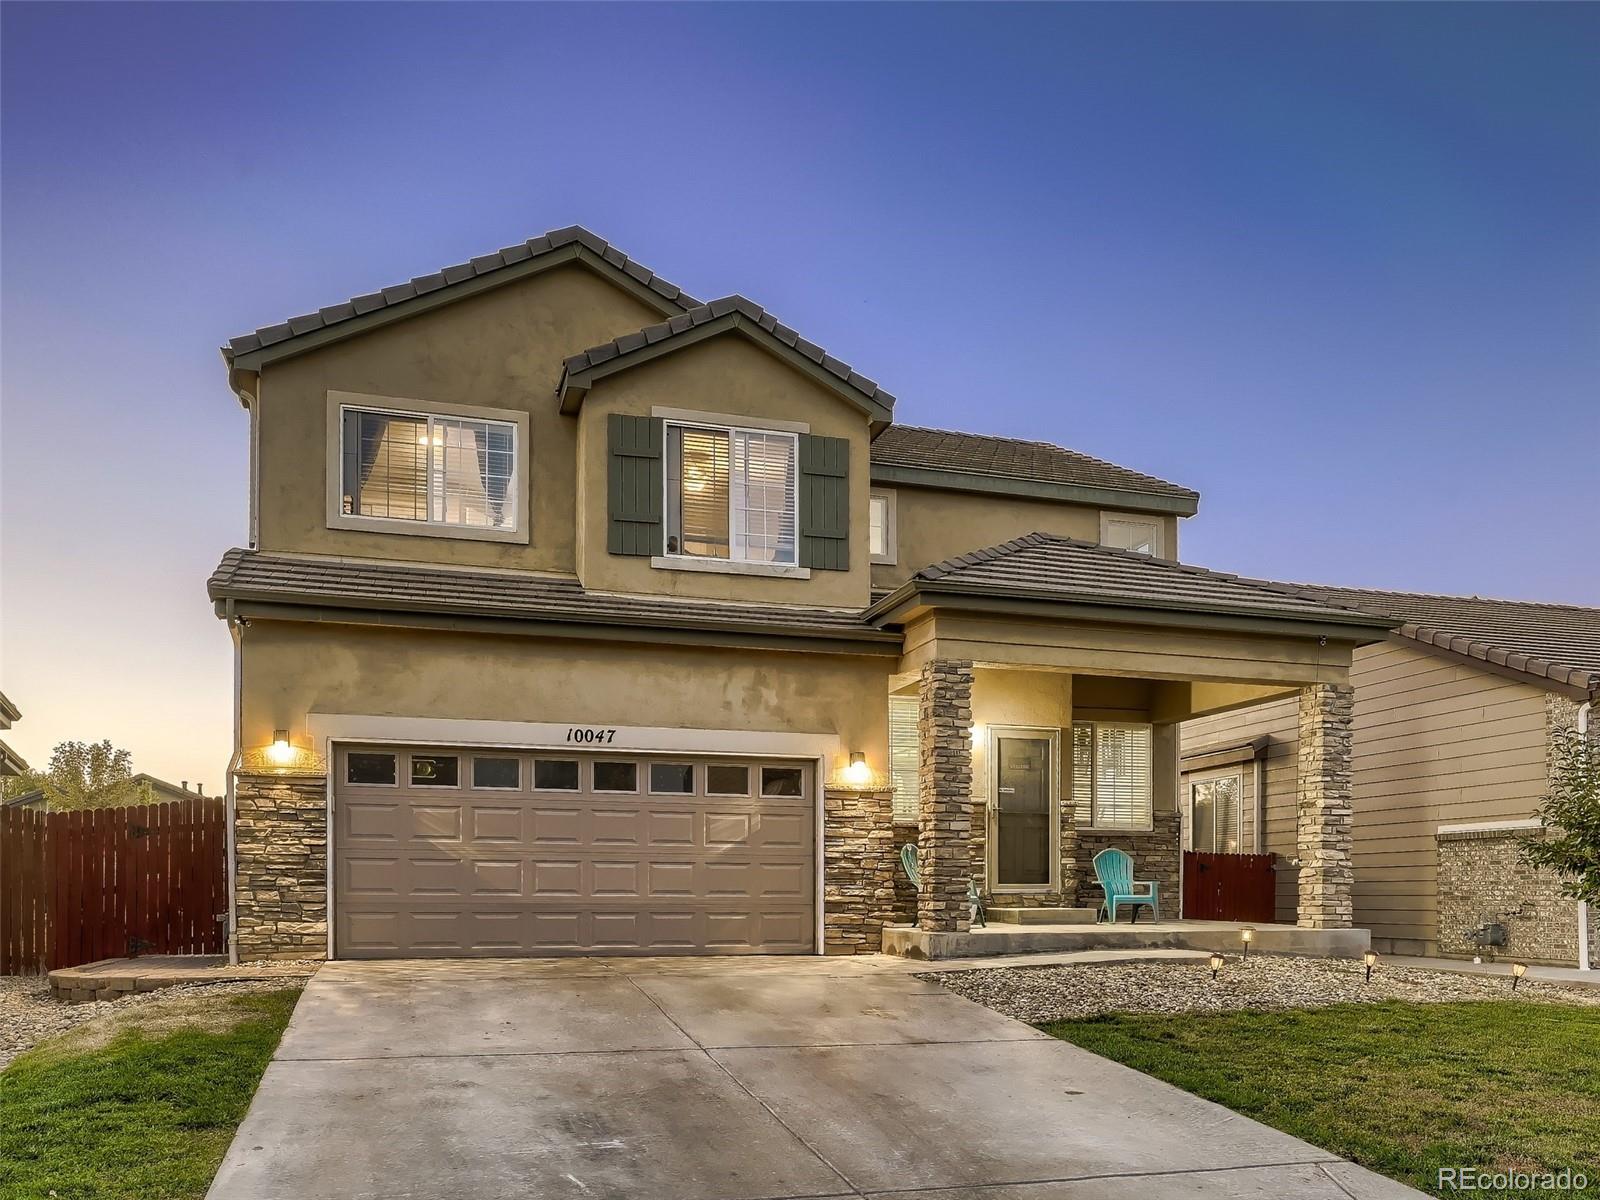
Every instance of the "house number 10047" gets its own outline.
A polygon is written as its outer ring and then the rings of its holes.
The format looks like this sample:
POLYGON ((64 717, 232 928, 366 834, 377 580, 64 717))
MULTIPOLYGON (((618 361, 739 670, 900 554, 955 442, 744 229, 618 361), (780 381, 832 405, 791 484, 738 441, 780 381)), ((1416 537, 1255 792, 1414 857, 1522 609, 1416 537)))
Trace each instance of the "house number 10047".
POLYGON ((568 728, 566 740, 569 743, 594 744, 609 744, 614 742, 617 731, 615 728, 584 728, 568 728))

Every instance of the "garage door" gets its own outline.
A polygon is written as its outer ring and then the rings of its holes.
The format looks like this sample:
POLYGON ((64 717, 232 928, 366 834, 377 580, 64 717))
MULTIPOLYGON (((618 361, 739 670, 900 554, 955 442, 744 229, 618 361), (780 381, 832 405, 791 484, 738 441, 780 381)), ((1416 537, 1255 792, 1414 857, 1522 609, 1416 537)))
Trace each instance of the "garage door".
POLYGON ((805 953, 814 947, 814 844, 813 765, 804 761, 348 746, 337 749, 334 835, 336 956, 353 958, 588 954, 805 953))

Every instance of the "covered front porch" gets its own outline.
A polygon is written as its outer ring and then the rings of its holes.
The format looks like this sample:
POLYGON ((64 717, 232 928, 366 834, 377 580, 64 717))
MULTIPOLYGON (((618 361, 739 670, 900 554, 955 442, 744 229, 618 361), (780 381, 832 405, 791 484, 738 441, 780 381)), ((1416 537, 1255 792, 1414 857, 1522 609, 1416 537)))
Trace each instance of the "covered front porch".
POLYGON ((1300 754, 1295 808, 1297 855, 1285 867, 1278 919, 1252 921, 1260 949, 1345 955, 1365 950, 1365 932, 1352 930, 1349 663, 1354 647, 1384 636, 1382 624, 1269 585, 1045 535, 1032 536, 921 573, 877 608, 903 629, 905 649, 890 697, 897 845, 915 844, 919 884, 884 930, 884 949, 929 958, 1044 950, 1150 947, 1238 950, 1241 922, 1185 921, 1181 909, 1184 817, 1179 796, 1179 725, 1183 720, 1298 694, 1300 754), (1135 879, 1152 883, 1156 904, 1141 907, 1137 926, 1123 907, 1115 924, 1094 922, 1103 897, 1091 863, 1108 848, 1130 855, 1135 879), (1007 919, 973 930, 968 895, 974 884, 986 907, 1007 919))

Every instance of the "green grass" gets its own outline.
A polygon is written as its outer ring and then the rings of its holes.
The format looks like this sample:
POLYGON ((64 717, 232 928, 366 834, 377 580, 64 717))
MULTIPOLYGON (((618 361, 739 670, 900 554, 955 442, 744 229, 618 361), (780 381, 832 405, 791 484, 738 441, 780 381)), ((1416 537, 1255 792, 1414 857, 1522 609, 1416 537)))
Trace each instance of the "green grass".
POLYGON ((8 1200, 132 1200, 202 1198, 243 1116, 296 1002, 298 988, 217 998, 199 997, 132 1010, 109 1038, 92 1023, 21 1055, 0 1076, 0 1196, 8 1200))
POLYGON ((1509 1001, 1434 1004, 1393 1001, 1307 1010, 1154 1016, 1127 1014, 1046 1024, 1045 1032, 1140 1070, 1429 1193, 1509 1200, 1513 1197, 1600 1196, 1600 1009, 1509 1001), (1566 1167, 1587 1173, 1590 1186, 1582 1192, 1531 1190, 1456 1192, 1438 1187, 1437 1170, 1466 1165, 1488 1171, 1557 1172, 1566 1167))

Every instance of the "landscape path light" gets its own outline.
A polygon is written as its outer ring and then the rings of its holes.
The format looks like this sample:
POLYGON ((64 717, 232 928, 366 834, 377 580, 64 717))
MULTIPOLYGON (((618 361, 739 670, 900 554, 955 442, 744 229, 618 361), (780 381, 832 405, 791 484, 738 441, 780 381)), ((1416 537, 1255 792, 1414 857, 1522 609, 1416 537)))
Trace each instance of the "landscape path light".
POLYGON ((1250 926, 1245 926, 1240 931, 1240 935, 1244 948, 1244 958, 1248 961, 1251 945, 1255 937, 1256 930, 1250 926))
POLYGON ((1526 975, 1528 968, 1527 964, 1523 962, 1518 961, 1512 963, 1511 972, 1513 982, 1512 986, 1515 993, 1522 978, 1526 975))
POLYGON ((1218 974, 1225 962, 1224 956, 1220 953, 1212 953, 1208 961, 1213 981, 1217 980, 1218 974))
POLYGON ((1363 955, 1363 960, 1365 968, 1365 981, 1370 983, 1372 977, 1372 973, 1379 956, 1376 952, 1369 949, 1363 955))

